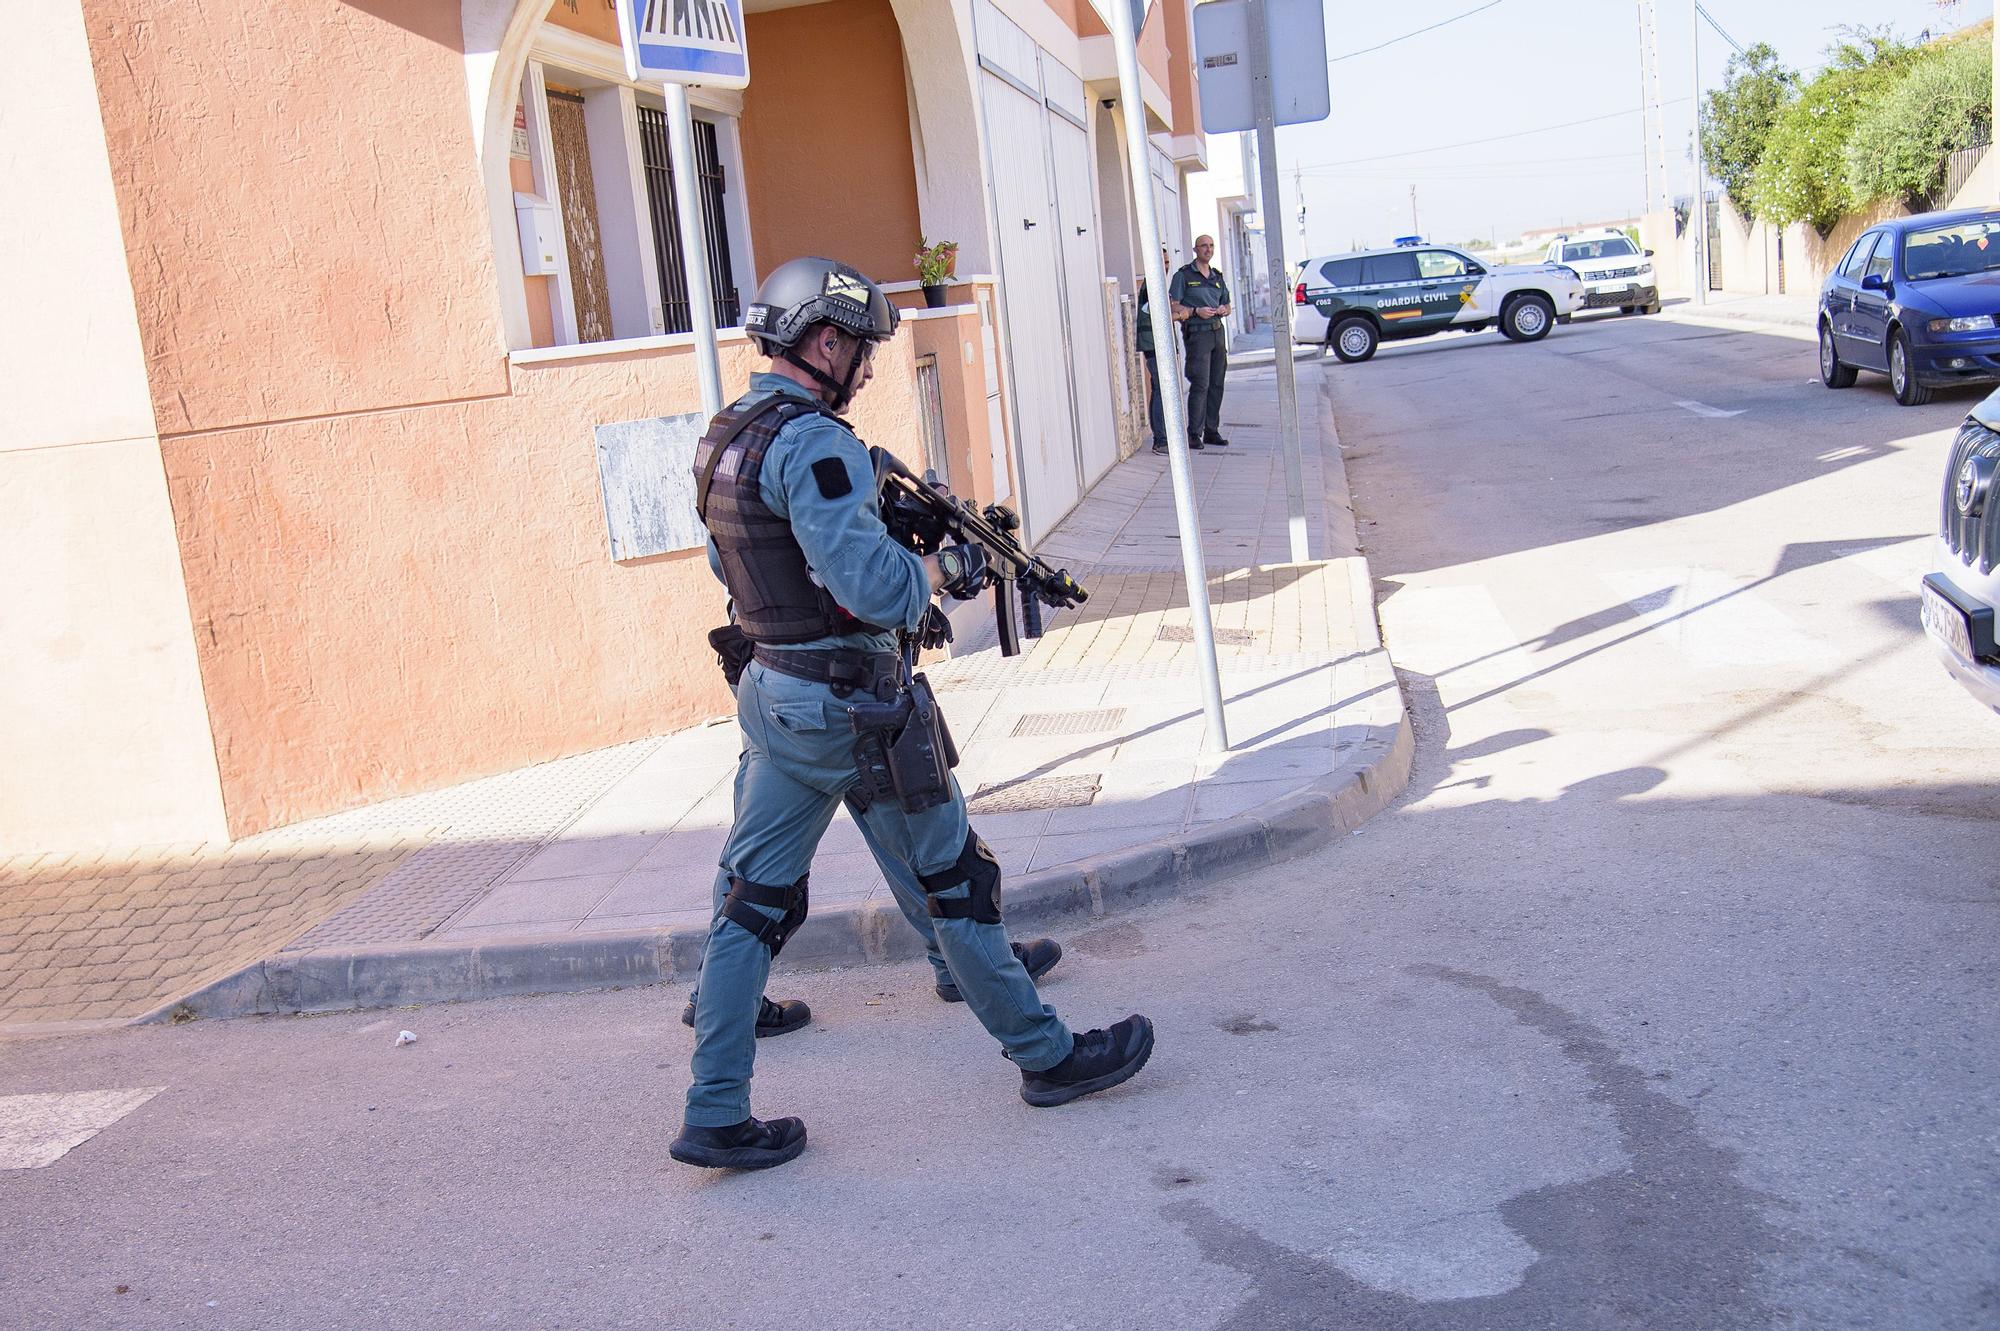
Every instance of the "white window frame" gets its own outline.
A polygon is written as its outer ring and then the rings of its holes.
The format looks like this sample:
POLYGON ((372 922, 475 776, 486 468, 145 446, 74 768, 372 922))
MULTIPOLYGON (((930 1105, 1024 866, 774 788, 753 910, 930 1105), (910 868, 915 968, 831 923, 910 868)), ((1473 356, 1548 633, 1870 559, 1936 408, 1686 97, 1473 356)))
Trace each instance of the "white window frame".
MULTIPOLYGON (((529 157, 536 195, 557 206, 556 271, 551 280, 553 332, 559 346, 579 345, 565 222, 561 215, 546 97, 549 74, 569 74, 598 85, 585 90, 585 117, 591 145, 592 170, 607 273, 612 282, 613 342, 658 336, 664 326, 662 296, 636 114, 641 97, 654 106, 663 105, 658 88, 626 79, 622 52, 616 46, 545 22, 536 34, 520 91, 528 125, 529 157)), ((744 101, 741 91, 690 88, 690 102, 696 117, 714 123, 725 176, 724 213, 739 312, 746 309, 754 289, 755 271, 745 192, 740 122, 744 101)), ((505 280, 521 283, 525 301, 525 275, 516 266, 505 280)))

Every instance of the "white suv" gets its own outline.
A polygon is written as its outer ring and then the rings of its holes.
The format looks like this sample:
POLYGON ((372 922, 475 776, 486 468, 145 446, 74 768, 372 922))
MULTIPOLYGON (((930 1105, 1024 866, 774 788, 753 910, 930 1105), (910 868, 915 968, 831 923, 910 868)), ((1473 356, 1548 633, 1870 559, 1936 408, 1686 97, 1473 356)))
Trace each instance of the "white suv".
POLYGON ((1937 570, 1924 578, 1921 590, 1921 618, 1927 634, 1950 673, 1980 702, 2000 712, 2000 645, 1996 645, 1996 615, 2000 613, 2000 477, 2000 391, 1976 406, 1958 432, 1944 477, 1939 539, 1936 550, 1937 570))
POLYGON ((1609 228, 1556 236, 1547 249, 1546 261, 1567 267, 1576 273, 1585 286, 1583 309, 1617 308, 1626 313, 1658 313, 1660 306, 1658 286, 1650 249, 1642 251, 1625 232, 1609 228))

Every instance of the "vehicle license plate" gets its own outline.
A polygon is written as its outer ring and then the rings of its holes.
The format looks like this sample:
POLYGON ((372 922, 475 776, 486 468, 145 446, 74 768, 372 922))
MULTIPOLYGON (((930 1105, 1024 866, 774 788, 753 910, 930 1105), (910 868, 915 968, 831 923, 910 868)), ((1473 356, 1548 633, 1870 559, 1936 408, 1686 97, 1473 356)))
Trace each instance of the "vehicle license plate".
POLYGON ((1922 587, 1921 619, 1926 632, 1949 648, 1953 654, 1970 665, 1976 661, 1969 618, 1965 612, 1926 582, 1922 587))

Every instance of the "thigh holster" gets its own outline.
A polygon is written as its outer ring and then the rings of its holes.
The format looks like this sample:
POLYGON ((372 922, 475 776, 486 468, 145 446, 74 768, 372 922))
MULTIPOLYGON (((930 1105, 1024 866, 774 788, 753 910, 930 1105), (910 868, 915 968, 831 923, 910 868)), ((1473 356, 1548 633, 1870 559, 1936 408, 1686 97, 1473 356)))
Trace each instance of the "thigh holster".
POLYGON ((774 958, 806 919, 808 908, 808 876, 789 886, 777 887, 762 885, 731 876, 729 891, 722 903, 721 914, 753 935, 768 948, 774 958), (782 918, 774 920, 752 906, 784 911, 782 918))
POLYGON ((927 897, 928 914, 933 918, 948 919, 970 918, 981 924, 1001 923, 1001 869, 992 851, 969 829, 966 842, 956 862, 941 871, 917 875, 927 897), (965 899, 941 899, 937 894, 961 885, 970 884, 970 896, 965 899))

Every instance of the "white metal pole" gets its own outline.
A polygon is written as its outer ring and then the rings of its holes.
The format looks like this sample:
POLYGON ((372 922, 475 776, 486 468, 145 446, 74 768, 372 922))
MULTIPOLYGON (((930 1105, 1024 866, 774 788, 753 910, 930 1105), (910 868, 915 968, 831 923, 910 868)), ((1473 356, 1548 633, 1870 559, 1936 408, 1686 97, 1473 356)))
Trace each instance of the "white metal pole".
MULTIPOLYGON (((1146 117, 1137 58, 1134 7, 1130 0, 1113 0, 1109 5, 1132 184, 1157 357, 1172 367, 1174 343, 1166 274, 1160 255, 1159 220, 1151 184, 1146 117)), ((1184 401, 1179 393, 1179 375, 1162 374, 1162 412, 1168 436, 1170 470, 1207 725, 1206 745, 1212 752, 1229 748, 1220 687, 1199 522, 1193 493, 1184 401)))
POLYGON ((1707 241, 1707 217, 1705 195, 1705 166, 1701 138, 1701 104, 1702 88, 1699 63, 1700 17, 1697 0, 1690 0, 1691 32, 1691 66, 1693 73, 1693 138, 1694 188, 1690 222, 1693 231, 1694 283, 1695 299, 1698 304, 1706 304, 1708 300, 1708 274, 1705 262, 1705 249, 1707 241))
POLYGON ((1260 209, 1265 231, 1281 435, 1286 482, 1290 556, 1292 563, 1305 563, 1310 559, 1302 470, 1291 318, 1291 294, 1285 262, 1278 165, 1276 159, 1275 118, 1266 0, 1249 0, 1249 47, 1260 178, 1260 209))
POLYGON ((695 151, 690 106, 685 85, 665 82, 662 87, 669 130, 673 188, 681 243, 681 256, 689 302, 697 372, 703 412, 711 417, 722 409, 722 401, 712 288, 709 271, 706 234, 701 212, 699 185, 699 164, 695 151))

